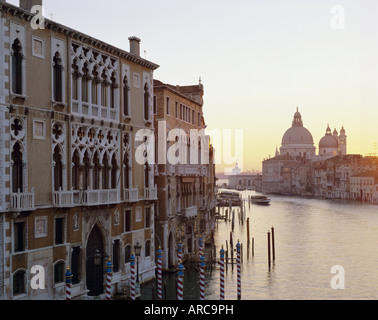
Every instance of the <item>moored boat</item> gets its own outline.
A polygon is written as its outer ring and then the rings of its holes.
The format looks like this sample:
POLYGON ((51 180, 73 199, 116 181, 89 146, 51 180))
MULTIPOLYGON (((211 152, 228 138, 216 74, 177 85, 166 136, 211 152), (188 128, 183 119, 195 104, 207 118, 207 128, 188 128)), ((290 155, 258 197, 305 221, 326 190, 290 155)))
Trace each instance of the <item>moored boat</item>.
POLYGON ((251 202, 255 204, 266 205, 270 204, 271 200, 271 199, 267 198, 269 197, 263 196, 251 196, 251 202))

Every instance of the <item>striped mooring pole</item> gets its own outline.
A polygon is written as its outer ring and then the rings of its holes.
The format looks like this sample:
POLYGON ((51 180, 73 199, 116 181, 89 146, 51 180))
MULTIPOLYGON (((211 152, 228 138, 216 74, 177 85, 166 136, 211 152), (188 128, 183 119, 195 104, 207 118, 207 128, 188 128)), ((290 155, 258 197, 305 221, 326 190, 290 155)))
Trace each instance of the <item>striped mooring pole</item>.
POLYGON ((71 290, 72 280, 73 275, 72 274, 69 267, 67 267, 67 271, 65 275, 66 291, 66 300, 71 300, 72 298, 72 294, 71 290))
POLYGON ((181 301, 182 299, 183 301, 183 291, 184 285, 183 287, 184 275, 184 271, 185 269, 183 265, 182 266, 182 261, 179 261, 178 271, 177 282, 177 300, 181 301))
POLYGON ((205 300, 205 270, 206 260, 204 255, 202 255, 200 259, 200 301, 205 300))
POLYGON ((177 254, 178 264, 180 264, 182 260, 182 249, 183 245, 180 243, 178 245, 178 249, 177 254))
POLYGON ((199 238, 199 258, 200 260, 203 255, 204 255, 203 250, 203 242, 202 238, 199 238))
POLYGON ((224 300, 225 298, 224 281, 224 256, 225 252, 222 244, 222 247, 220 251, 220 300, 224 300))
POLYGON ((110 256, 107 263, 107 277, 106 294, 106 300, 111 300, 111 289, 112 273, 112 269, 113 265, 112 264, 110 256))
POLYGON ((239 240, 236 246, 237 250, 237 296, 238 300, 241 300, 241 246, 239 240))
POLYGON ((133 253, 131 257, 130 257, 131 275, 131 299, 134 300, 136 299, 136 280, 135 263, 135 256, 133 253))
POLYGON ((162 278, 162 256, 163 252, 159 246, 159 248, 157 252, 157 288, 158 300, 162 300, 162 278))

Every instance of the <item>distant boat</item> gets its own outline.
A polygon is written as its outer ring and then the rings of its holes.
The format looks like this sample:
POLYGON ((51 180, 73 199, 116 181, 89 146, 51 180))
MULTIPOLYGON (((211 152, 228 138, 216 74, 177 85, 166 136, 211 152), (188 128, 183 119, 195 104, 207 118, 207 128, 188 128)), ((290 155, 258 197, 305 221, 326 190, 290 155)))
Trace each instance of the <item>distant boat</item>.
POLYGON ((251 202, 255 204, 263 205, 267 205, 270 204, 271 201, 272 200, 265 196, 251 196, 251 202))

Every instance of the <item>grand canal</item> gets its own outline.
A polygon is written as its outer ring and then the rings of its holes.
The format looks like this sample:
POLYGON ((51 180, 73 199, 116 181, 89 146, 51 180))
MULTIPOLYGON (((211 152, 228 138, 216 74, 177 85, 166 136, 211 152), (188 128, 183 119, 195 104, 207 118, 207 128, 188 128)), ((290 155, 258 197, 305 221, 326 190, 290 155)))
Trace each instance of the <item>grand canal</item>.
MULTIPOLYGON (((307 299, 313 300, 342 299, 378 299, 378 206, 341 201, 324 200, 277 196, 271 196, 271 206, 245 205, 246 215, 250 220, 250 231, 255 243, 253 258, 250 250, 249 260, 247 256, 247 224, 236 219, 233 235, 234 245, 238 238, 243 245, 242 284, 242 300, 292 299, 296 300, 307 299), (270 273, 268 269, 267 246, 267 233, 273 225, 275 229, 275 260, 270 273), (331 279, 337 275, 330 272, 333 266, 341 266, 344 270, 345 288, 336 290, 331 287, 331 279)), ((219 267, 211 272, 206 271, 206 299, 219 301, 219 267)), ((184 299, 198 299, 198 272, 188 269, 185 274, 185 284, 184 299)), ((225 277, 226 300, 233 300, 237 298, 237 280, 236 265, 233 270, 229 264, 225 277)), ((220 247, 230 240, 231 222, 219 221, 215 235, 215 242, 218 254, 220 247)), ((174 276, 165 276, 168 288, 174 288, 174 276)), ((168 289, 167 299, 174 299, 174 290, 168 289)), ((251 191, 242 191, 243 199, 255 193, 251 191)))

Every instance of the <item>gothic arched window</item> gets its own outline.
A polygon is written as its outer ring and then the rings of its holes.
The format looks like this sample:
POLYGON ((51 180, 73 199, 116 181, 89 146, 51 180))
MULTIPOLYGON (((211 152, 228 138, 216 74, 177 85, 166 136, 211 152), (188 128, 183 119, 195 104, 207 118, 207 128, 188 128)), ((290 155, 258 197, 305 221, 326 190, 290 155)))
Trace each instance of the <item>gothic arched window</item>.
POLYGON ((11 159, 13 164, 12 171, 12 189, 13 193, 23 192, 23 158, 21 150, 21 147, 19 143, 16 143, 13 148, 13 151, 11 155, 11 159))
POLYGON ((80 159, 78 153, 78 151, 75 151, 73 156, 72 163, 73 163, 72 170, 72 186, 74 189, 75 190, 79 190, 79 177, 80 163, 80 159))
POLYGON ((62 92, 63 86, 62 72, 63 68, 61 62, 61 58, 58 52, 56 52, 53 59, 54 64, 53 69, 53 95, 54 101, 58 102, 62 102, 63 100, 63 96, 62 92))
POLYGON ((13 50, 12 57, 12 92, 16 94, 22 94, 22 83, 23 79, 22 68, 22 59, 23 61, 22 47, 20 41, 16 38, 12 45, 12 52, 13 50))
POLYGON ((63 167, 62 158, 59 147, 57 145, 54 150, 53 158, 54 164, 55 162, 54 169, 54 190, 56 191, 60 191, 58 190, 63 189, 63 167))
POLYGON ((149 108, 149 97, 150 97, 148 84, 146 83, 144 87, 144 119, 148 121, 149 119, 150 121, 149 108))
POLYGON ((125 116, 130 116, 129 103, 129 92, 130 88, 129 88, 127 76, 125 76, 123 80, 123 112, 125 116))

